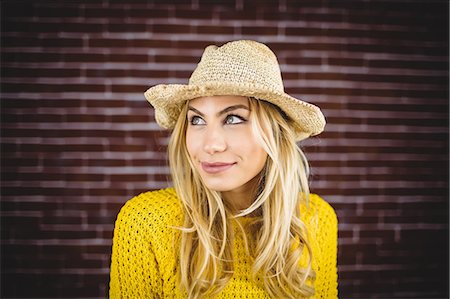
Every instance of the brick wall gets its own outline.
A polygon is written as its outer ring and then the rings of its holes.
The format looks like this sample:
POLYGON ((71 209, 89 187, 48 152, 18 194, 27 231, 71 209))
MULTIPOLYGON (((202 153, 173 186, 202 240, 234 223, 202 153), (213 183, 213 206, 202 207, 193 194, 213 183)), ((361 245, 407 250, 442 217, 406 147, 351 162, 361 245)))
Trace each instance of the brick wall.
POLYGON ((339 217, 339 281, 341 298, 442 298, 448 295, 448 1, 255 1, 169 0, 151 1, 1 1, 1 155, 1 244, 1 297, 54 297, 99 298, 107 296, 112 233, 115 217, 126 200, 140 192, 168 186, 169 182, 165 151, 168 133, 160 131, 142 93, 151 85, 164 82, 185 83, 206 45, 237 39, 254 39, 267 43, 278 55, 288 93, 310 100, 322 107, 328 121, 325 133, 302 144, 312 165, 312 189, 333 204, 339 217))

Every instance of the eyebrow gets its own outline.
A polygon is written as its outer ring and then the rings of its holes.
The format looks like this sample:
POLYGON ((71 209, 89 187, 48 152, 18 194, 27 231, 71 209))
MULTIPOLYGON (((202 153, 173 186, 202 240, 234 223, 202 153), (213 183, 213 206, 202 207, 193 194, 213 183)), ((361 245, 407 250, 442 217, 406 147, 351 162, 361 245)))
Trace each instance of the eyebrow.
MULTIPOLYGON (((236 104, 238 105, 233 105, 226 108, 218 112, 216 115, 219 116, 223 114, 234 110, 241 109, 245 109, 250 111, 249 107, 246 106, 242 104, 236 104)), ((205 116, 204 114, 195 108, 189 105, 188 108, 188 110, 190 110, 198 114, 203 117, 205 116)))

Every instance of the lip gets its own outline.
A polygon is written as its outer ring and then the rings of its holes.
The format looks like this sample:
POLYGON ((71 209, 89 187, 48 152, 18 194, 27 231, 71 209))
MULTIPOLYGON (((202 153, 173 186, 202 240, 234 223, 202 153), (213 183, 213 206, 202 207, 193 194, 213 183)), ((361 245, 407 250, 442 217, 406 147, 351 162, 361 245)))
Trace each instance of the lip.
POLYGON ((201 166, 204 171, 209 174, 217 174, 225 171, 232 167, 236 163, 232 163, 214 162, 216 163, 201 162, 201 166))

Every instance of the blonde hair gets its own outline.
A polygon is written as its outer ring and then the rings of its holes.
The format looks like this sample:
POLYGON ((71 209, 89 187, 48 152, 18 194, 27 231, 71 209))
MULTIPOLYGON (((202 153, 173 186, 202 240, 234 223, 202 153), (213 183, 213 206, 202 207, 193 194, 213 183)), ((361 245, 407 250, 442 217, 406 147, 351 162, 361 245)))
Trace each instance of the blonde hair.
POLYGON ((308 166, 305 156, 295 142, 295 136, 289 119, 278 107, 265 101, 249 98, 251 125, 257 141, 269 155, 260 177, 258 190, 252 205, 234 217, 222 199, 220 193, 205 187, 189 156, 186 146, 187 112, 187 103, 183 108, 176 124, 169 143, 169 162, 174 186, 182 202, 185 215, 182 230, 179 256, 180 264, 180 283, 185 289, 190 299, 217 295, 225 286, 231 278, 234 270, 232 253, 233 237, 232 220, 236 217, 250 214, 258 209, 262 210, 262 218, 252 225, 256 228, 256 241, 252 255, 254 259, 252 276, 260 278, 266 291, 274 298, 289 298, 308 297, 314 294, 313 283, 315 276, 312 266, 312 254, 308 239, 308 232, 300 217, 300 204, 308 202, 309 195, 308 180, 308 166), (307 264, 305 268, 300 267, 300 257, 304 254, 307 258, 307 264))

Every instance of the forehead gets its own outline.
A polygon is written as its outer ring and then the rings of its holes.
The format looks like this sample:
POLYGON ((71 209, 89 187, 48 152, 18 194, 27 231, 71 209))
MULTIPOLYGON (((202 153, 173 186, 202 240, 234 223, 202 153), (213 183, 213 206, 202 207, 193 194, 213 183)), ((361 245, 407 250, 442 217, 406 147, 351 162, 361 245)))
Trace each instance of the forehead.
POLYGON ((205 107, 206 108, 215 108, 219 109, 230 106, 235 105, 244 105, 247 107, 249 106, 247 97, 239 96, 232 96, 226 95, 228 96, 216 96, 200 97, 189 101, 189 106, 197 108, 205 107))

